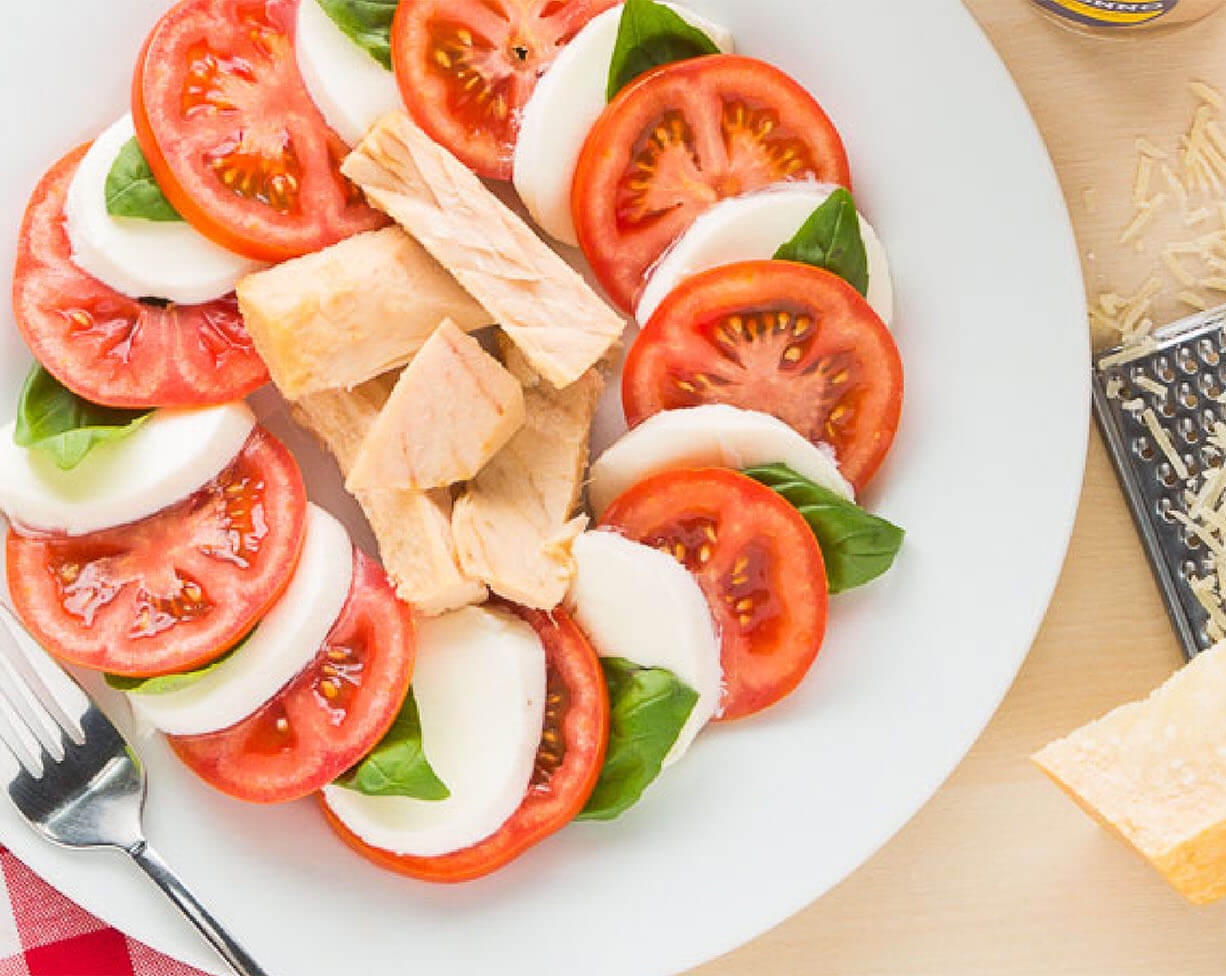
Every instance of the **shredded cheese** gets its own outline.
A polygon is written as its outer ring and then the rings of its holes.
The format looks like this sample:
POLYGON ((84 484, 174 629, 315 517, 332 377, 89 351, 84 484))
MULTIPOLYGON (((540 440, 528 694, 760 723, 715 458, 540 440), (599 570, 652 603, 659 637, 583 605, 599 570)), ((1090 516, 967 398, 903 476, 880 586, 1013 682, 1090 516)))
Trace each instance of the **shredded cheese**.
POLYGON ((1222 95, 1213 88, 1202 81, 1194 80, 1189 83, 1188 88, 1193 96, 1219 109, 1226 105, 1222 95))
POLYGON ((1112 366, 1122 365, 1136 360, 1145 356, 1156 348, 1156 343, 1152 336, 1146 335, 1138 341, 1103 357, 1099 361, 1100 368, 1108 368, 1112 366))
POLYGON ((1185 463, 1176 450, 1167 431, 1161 425, 1152 408, 1146 408, 1141 415, 1141 420, 1149 430, 1155 442, 1170 463, 1174 472, 1179 479, 1185 481, 1189 478, 1190 474, 1185 463))
POLYGON ((1183 304, 1188 306, 1197 311, 1204 311, 1208 310, 1209 306, 1208 302, 1201 296, 1191 291, 1183 291, 1176 296, 1177 300, 1183 304))
POLYGON ((1152 394, 1164 399, 1168 392, 1167 388, 1147 375, 1141 375, 1135 378, 1134 382, 1136 386, 1152 394))

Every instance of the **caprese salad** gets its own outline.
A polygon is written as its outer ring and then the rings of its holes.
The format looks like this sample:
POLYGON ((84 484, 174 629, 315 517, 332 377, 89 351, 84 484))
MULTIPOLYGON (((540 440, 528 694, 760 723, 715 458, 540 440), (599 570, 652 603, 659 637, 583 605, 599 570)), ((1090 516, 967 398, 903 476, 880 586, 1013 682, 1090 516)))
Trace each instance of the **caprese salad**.
POLYGON ((134 70, 131 105, 108 130, 55 163, 31 195, 12 285, 15 322, 35 358, 11 423, 0 431, 0 509, 7 518, 6 583, 17 613, 61 662, 101 673, 203 782, 239 800, 269 804, 315 797, 338 836, 373 862, 419 879, 454 883, 488 875, 574 820, 611 820, 628 812, 710 724, 761 713, 800 686, 823 645, 831 598, 889 570, 904 533, 855 501, 884 464, 900 420, 904 384, 887 252, 850 194, 850 166, 837 128, 809 91, 776 67, 735 53, 732 33, 686 5, 637 0, 180 0, 152 28, 134 70), (299 418, 331 448, 373 524, 387 569, 355 546, 338 520, 310 502, 298 463, 243 401, 272 374, 299 418), (510 181, 535 225, 558 242, 579 245, 612 304, 639 320, 618 388, 629 432, 588 466, 587 440, 615 332, 574 318, 617 316, 474 176, 510 181), (498 358, 463 334, 498 322, 498 358))

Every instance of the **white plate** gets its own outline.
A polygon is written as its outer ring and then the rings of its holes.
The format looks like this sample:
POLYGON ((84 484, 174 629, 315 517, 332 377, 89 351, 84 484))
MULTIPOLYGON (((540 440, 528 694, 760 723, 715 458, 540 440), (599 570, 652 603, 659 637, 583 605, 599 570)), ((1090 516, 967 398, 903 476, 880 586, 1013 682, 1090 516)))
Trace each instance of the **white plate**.
MULTIPOLYGON (((897 331, 908 373, 908 398, 900 438, 870 501, 910 531, 898 568, 882 582, 835 601, 829 642, 799 694, 753 722, 712 730, 623 822, 573 826, 495 878, 460 888, 435 888, 379 871, 355 857, 331 836, 311 802, 271 810, 229 801, 197 783, 159 741, 142 747, 152 773, 147 825, 153 841, 273 974, 316 976, 341 972, 535 976, 542 971, 590 976, 660 976, 695 966, 758 935, 827 891, 866 859, 919 809, 969 749, 1018 671, 1049 600, 1067 544, 1082 474, 1088 422, 1088 348, 1078 256, 1050 161, 1019 95, 983 36, 956 0, 694 0, 694 6, 732 26, 741 49, 787 68, 820 97, 846 136, 861 205, 888 246, 898 285, 897 331)), ((0 113, 5 125, 0 231, 7 267, 26 194, 46 165, 124 110, 130 66, 159 0, 63 0, 13 5, 0 38, 0 113)), ((120 856, 63 853, 35 838, 0 804, 0 839, 44 877, 104 920, 172 955, 215 970, 217 963, 120 856)), ((301 435, 293 439, 317 498, 343 515, 337 478, 301 435)), ((0 418, 11 413, 24 361, 10 328, 0 330, 0 418)))

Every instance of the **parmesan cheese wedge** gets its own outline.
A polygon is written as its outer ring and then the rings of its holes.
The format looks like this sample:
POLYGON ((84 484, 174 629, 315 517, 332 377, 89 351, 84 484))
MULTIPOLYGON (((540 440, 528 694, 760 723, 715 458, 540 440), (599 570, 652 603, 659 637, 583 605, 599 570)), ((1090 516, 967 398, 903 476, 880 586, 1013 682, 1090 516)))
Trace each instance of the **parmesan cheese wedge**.
POLYGON ((1144 701, 1125 705, 1063 739, 1050 744, 1033 757, 1036 764, 1089 813, 1135 849, 1192 903, 1207 903, 1226 895, 1226 642, 1202 653, 1144 701))
POLYGON ((246 326, 278 389, 289 400, 328 389, 351 388, 408 362, 445 317, 467 332, 490 325, 494 319, 415 241, 395 226, 358 235, 329 248, 252 275, 239 282, 237 293, 246 326))
POLYGON ((541 375, 558 389, 576 382, 606 354, 622 335, 625 321, 595 293, 583 278, 549 247, 463 164, 422 132, 402 111, 384 117, 343 164, 342 173, 364 190, 370 202, 393 217, 489 311, 541 375))
POLYGON ((352 492, 368 489, 438 489, 473 477, 499 452, 525 423, 524 392, 519 382, 473 338, 466 335, 448 321, 436 330, 402 374, 386 405, 372 424, 349 473, 346 486, 352 492))
POLYGON ((486 583, 498 595, 528 607, 549 610, 561 603, 575 574, 570 545, 587 526, 586 517, 571 518, 577 508, 587 462, 591 424, 605 383, 595 369, 561 392, 533 376, 513 350, 507 356, 509 370, 525 384, 526 424, 472 481, 455 506, 452 526, 461 566, 467 574, 486 583))
MULTIPOLYGON (((379 544, 382 561, 399 597, 429 617, 485 601, 489 593, 484 585, 466 575, 460 567, 451 532, 451 499, 449 491, 373 490, 355 494, 379 544)), ((291 407, 295 419, 314 434, 336 458, 343 473, 348 474, 369 431, 389 397, 395 383, 395 374, 375 379, 351 391, 335 390, 303 397, 291 407)))

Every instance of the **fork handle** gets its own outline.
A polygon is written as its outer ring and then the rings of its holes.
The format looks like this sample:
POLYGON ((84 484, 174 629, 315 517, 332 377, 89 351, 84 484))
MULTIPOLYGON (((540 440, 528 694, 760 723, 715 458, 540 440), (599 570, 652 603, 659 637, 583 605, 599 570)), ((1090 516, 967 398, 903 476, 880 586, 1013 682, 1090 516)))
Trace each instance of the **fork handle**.
POLYGON ((238 976, 267 976, 266 972, 233 937, 229 935, 207 910, 190 892, 158 854, 146 842, 142 841, 126 851, 141 868, 162 890, 225 960, 238 976))

